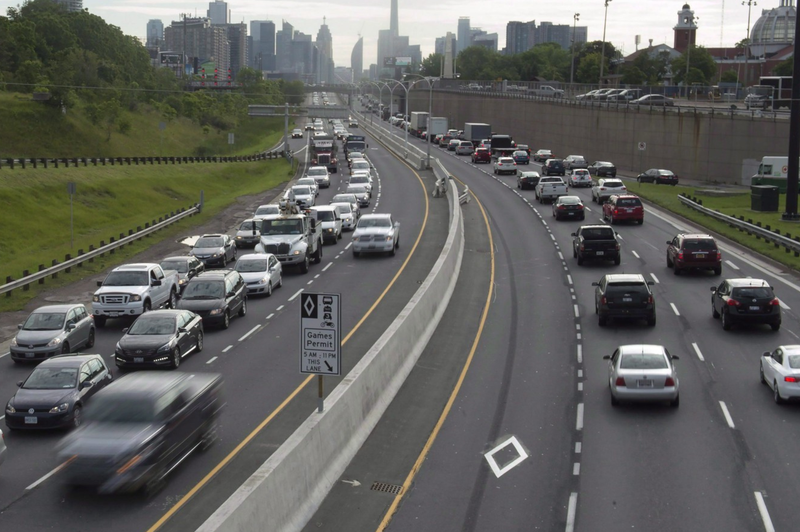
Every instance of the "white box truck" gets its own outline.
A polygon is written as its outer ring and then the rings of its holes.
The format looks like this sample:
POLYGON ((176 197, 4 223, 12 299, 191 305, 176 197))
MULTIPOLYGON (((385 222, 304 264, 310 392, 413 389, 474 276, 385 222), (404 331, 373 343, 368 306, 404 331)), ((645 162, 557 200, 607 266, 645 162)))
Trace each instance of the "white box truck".
POLYGON ((482 140, 491 138, 492 134, 492 130, 491 125, 484 123, 465 123, 464 127, 463 138, 465 140, 471 141, 474 146, 478 146, 482 140))
POLYGON ((447 133, 448 129, 448 119, 445 117, 431 117, 428 122, 428 140, 432 140, 434 138, 438 135, 443 135, 447 133))
POLYGON ((427 130, 429 113, 425 112, 412 112, 410 118, 410 126, 409 133, 419 138, 423 131, 427 130))

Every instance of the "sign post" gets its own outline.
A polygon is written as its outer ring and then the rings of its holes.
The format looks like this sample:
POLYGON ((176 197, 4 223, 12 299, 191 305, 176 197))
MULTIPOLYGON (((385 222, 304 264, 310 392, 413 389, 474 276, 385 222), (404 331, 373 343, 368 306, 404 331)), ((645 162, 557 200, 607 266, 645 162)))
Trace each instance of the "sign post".
POLYGON ((638 148, 640 155, 640 173, 644 172, 643 171, 643 166, 642 161, 644 153, 646 150, 646 142, 640 142, 642 141, 638 142, 638 148))
POLYGON ((302 293, 300 305, 301 309, 300 324, 301 337, 300 342, 300 374, 318 374, 318 412, 324 412, 324 386, 323 379, 325 375, 341 376, 341 298, 340 294, 302 293))

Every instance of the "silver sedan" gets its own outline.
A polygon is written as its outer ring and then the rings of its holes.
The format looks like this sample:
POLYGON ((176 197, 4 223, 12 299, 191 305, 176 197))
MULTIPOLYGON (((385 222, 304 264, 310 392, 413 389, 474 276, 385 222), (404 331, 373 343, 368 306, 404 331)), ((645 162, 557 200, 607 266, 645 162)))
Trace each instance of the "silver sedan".
POLYGON ((393 220, 391 214, 368 214, 361 217, 353 234, 353 253, 354 257, 358 257, 361 252, 388 252, 394 256, 399 245, 399 237, 400 223, 393 220))
POLYGON ((612 355, 604 355, 604 359, 608 360, 608 381, 612 405, 617 406, 620 401, 669 401, 671 406, 679 407, 679 380, 673 362, 678 356, 671 355, 663 345, 620 345, 612 355))
POLYGON ((772 389, 775 402, 781 404, 788 400, 800 398, 800 345, 780 346, 771 352, 763 352, 760 363, 760 380, 772 389))

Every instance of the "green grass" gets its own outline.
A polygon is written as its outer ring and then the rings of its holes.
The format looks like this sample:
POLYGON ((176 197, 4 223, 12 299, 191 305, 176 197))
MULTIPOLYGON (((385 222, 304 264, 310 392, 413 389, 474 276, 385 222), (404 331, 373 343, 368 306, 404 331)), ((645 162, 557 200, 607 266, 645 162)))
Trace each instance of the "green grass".
MULTIPOLYGON (((148 237, 111 255, 73 269, 71 274, 60 273, 58 281, 47 280, 46 288, 73 281, 124 261, 128 257, 146 248, 153 239, 179 234, 190 226, 202 223, 235 201, 237 197, 268 190, 291 178, 291 169, 283 159, 248 163, 96 167, 35 169, 0 171, 0 208, 3 214, 2 240, 0 244, 0 282, 4 282, 7 274, 18 280, 24 269, 37 272, 39 263, 49 267, 53 258, 63 261, 65 253, 76 255, 79 248, 88 250, 90 244, 98 246, 100 241, 124 233, 182 207, 187 207, 199 200, 200 191, 204 190, 205 206, 201 215, 179 222, 159 233, 162 237, 148 237), (77 187, 74 203, 75 245, 70 249, 70 210, 66 184, 69 180, 75 182, 77 187)), ((0 312, 20 308, 43 287, 34 283, 29 291, 15 290, 11 297, 0 296, 0 312)))
MULTIPOLYGON (((773 230, 778 229, 784 236, 788 233, 794 236, 800 235, 800 224, 781 221, 782 208, 777 212, 761 212, 750 210, 750 193, 722 197, 704 196, 697 187, 671 186, 627 182, 628 190, 655 204, 665 208, 705 227, 757 252, 769 257, 791 268, 800 270, 800 258, 796 258, 793 253, 786 253, 783 247, 775 248, 773 244, 766 242, 683 205, 677 196, 683 192, 702 200, 703 206, 736 217, 744 216, 746 221, 760 222, 763 227, 770 226, 773 230)), ((785 195, 781 195, 780 207, 785 206, 785 195)))

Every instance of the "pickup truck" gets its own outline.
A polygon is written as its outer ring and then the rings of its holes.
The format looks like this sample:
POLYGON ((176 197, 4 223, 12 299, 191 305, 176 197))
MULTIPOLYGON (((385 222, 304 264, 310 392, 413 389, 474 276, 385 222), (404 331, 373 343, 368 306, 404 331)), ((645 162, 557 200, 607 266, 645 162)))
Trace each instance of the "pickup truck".
POLYGON ((552 201, 558 197, 568 195, 568 191, 567 186, 560 177, 556 177, 542 176, 535 188, 535 195, 539 202, 552 201))
POLYGON ((315 218, 304 214, 291 212, 287 209, 284 209, 285 214, 267 216, 262 220, 261 239, 254 249, 254 253, 272 253, 284 266, 299 266, 301 272, 305 274, 309 271, 309 266, 312 259, 316 264, 322 261, 322 228, 315 218))
POLYGON ((103 328, 107 319, 126 316, 136 316, 155 308, 164 307, 175 308, 180 290, 179 273, 171 270, 164 271, 159 264, 149 263, 137 263, 119 266, 113 269, 104 280, 97 283, 99 288, 93 295, 92 311, 96 325, 103 328))
POLYGON ((85 412, 86 424, 61 440, 57 448, 62 467, 61 476, 68 485, 94 487, 102 494, 133 492, 141 490, 151 494, 163 487, 166 475, 195 450, 208 448, 217 439, 217 421, 223 405, 221 376, 213 374, 162 373, 142 372, 124 376, 96 393, 96 399, 85 412))
POLYGON ((573 257, 577 259, 578 265, 582 265, 585 259, 613 260, 615 265, 619 265, 621 261, 620 248, 620 244, 617 238, 617 234, 610 225, 585 225, 580 227, 576 233, 572 233, 573 241, 573 257))
POLYGON ((564 90, 555 88, 551 86, 546 85, 536 88, 528 89, 528 94, 541 97, 558 98, 562 98, 564 95, 564 90))

